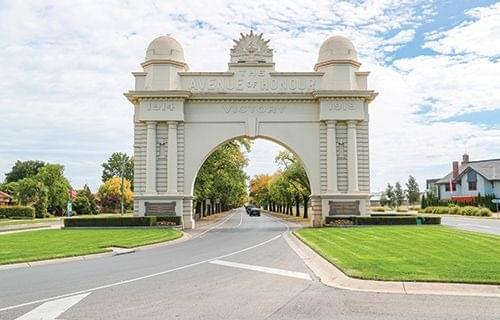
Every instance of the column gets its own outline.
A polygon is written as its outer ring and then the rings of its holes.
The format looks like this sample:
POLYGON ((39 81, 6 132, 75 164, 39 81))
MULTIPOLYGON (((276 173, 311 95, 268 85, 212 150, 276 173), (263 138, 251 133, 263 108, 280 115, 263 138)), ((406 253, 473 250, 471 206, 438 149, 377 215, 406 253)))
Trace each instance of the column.
POLYGON ((168 155, 167 164, 168 168, 167 175, 168 178, 167 193, 172 194, 177 194, 177 160, 178 162, 177 155, 177 121, 167 121, 168 129, 168 146, 167 144, 168 151, 168 155))
POLYGON ((338 192, 337 177, 337 161, 336 138, 336 121, 326 121, 327 129, 327 187, 328 193, 334 193, 338 192))
POLYGON ((157 123, 154 121, 147 121, 147 138, 146 161, 146 194, 156 194, 156 135, 157 123))
POLYGON ((312 210, 311 216, 312 224, 313 227, 322 227, 323 225, 323 221, 322 204, 321 197, 316 195, 311 195, 310 198, 312 210))
POLYGON ((358 184, 358 177, 357 144, 357 121, 347 121, 347 146, 348 152, 347 156, 348 178, 348 192, 355 192, 359 191, 358 184))

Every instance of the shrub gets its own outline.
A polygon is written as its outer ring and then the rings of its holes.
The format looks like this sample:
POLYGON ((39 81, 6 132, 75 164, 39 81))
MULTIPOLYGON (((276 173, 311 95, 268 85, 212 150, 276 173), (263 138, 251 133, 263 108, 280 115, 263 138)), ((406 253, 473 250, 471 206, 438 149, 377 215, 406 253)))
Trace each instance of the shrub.
POLYGON ((471 206, 467 206, 460 208, 460 214, 463 215, 470 216, 474 216, 478 214, 479 210, 479 208, 471 206))
POLYGON ((23 206, 13 206, 9 207, 0 207, 0 215, 9 218, 13 218, 13 217, 25 219, 31 219, 35 218, 35 209, 31 207, 23 206))
POLYGON ((408 212, 408 209, 399 208, 395 211, 400 212, 408 212))
POLYGON ((387 216, 383 217, 359 216, 353 217, 355 225, 417 225, 417 216, 387 216))
POLYGON ((386 211, 385 207, 371 207, 371 211, 374 212, 384 212, 386 211))
POLYGON ((326 217, 325 219, 325 223, 328 225, 335 225, 339 226, 346 225, 353 225, 353 217, 326 217))
POLYGON ((480 208, 479 211, 479 216, 490 216, 492 215, 492 211, 488 208, 480 208))
POLYGON ((148 216, 144 217, 116 217, 94 218, 64 218, 64 226, 67 227, 120 227, 143 226, 151 226, 155 225, 156 221, 156 217, 152 216, 148 216))
POLYGON ((449 209, 449 214, 453 215, 457 215, 460 214, 460 207, 456 206, 450 206, 449 209))
POLYGON ((176 226, 182 225, 182 217, 180 216, 156 216, 156 225, 178 225, 176 226), (174 223, 172 224, 167 224, 169 223, 174 223))

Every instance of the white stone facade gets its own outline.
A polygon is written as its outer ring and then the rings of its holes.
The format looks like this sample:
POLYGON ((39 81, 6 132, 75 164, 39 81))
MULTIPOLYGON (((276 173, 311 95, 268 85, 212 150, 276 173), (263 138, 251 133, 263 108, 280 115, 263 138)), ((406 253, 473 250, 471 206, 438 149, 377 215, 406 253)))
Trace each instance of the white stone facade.
POLYGON ((362 215, 368 212, 370 190, 369 163, 368 104, 376 97, 376 93, 367 89, 367 72, 358 72, 360 65, 353 45, 348 39, 338 36, 329 38, 322 46, 314 72, 276 72, 271 49, 261 35, 251 33, 242 36, 232 49, 228 72, 188 72, 181 44, 172 38, 165 36, 155 39, 148 48, 142 72, 135 72, 135 89, 125 94, 135 107, 134 123, 135 127, 134 152, 135 161, 134 176, 135 195, 134 210, 136 215, 145 215, 153 203, 175 215, 183 216, 184 228, 194 228, 192 196, 196 174, 207 157, 219 146, 237 137, 266 138, 285 146, 299 158, 306 169, 311 185, 312 225, 322 225, 325 216, 354 208, 362 215))

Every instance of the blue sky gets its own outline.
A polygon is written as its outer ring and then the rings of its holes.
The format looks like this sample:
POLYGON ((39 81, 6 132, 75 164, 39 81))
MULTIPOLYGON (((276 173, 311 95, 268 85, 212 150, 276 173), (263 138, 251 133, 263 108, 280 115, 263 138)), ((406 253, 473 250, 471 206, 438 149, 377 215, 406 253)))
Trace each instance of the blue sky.
MULTIPOLYGON (((133 87, 132 71, 139 71, 148 43, 158 35, 169 34, 181 42, 191 71, 226 70, 233 39, 252 28, 271 40, 277 71, 311 71, 316 60, 319 47, 328 36, 339 34, 349 37, 357 48, 363 70, 371 71, 369 86, 381 94, 370 106, 371 190, 381 190, 388 182, 403 181, 412 173, 422 185, 425 179, 444 175, 466 149, 472 159, 500 158, 500 3, 496 1, 394 1, 237 1, 215 0, 208 6, 202 1, 116 1, 0 1, 0 171, 1 178, 17 160, 37 159, 64 164, 72 184, 78 188, 87 182, 96 190, 101 176, 100 164, 114 151, 132 152, 132 107, 122 94, 133 87)), ((279 147, 268 142, 256 141, 248 170, 249 175, 276 170, 273 158, 279 147)))

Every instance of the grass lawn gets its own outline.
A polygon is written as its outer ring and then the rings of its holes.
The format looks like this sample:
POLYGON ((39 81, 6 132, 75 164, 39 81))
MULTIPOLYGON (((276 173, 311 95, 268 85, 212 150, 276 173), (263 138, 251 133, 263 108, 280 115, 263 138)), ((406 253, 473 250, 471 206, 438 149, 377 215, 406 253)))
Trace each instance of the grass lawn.
POLYGON ((356 278, 382 280, 434 281, 451 282, 500 284, 500 237, 496 236, 465 231, 442 226, 379 226, 375 227, 343 228, 308 228, 296 230, 295 234, 322 256, 340 268, 348 275, 356 278))
POLYGON ((173 229, 98 229, 96 230, 42 230, 0 235, 0 265, 3 264, 32 261, 105 252, 107 247, 113 246, 127 248, 172 240, 181 237, 182 233, 179 230, 173 229))

